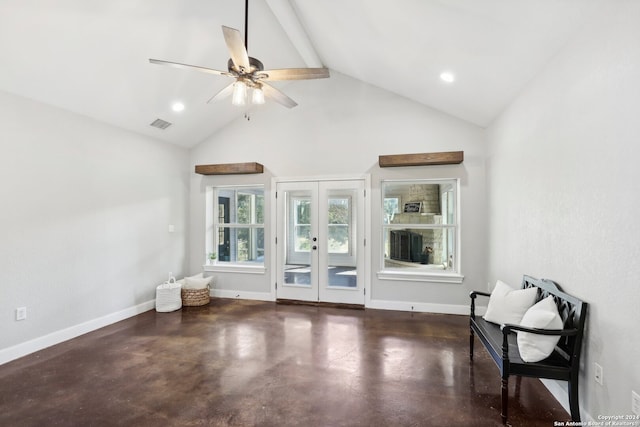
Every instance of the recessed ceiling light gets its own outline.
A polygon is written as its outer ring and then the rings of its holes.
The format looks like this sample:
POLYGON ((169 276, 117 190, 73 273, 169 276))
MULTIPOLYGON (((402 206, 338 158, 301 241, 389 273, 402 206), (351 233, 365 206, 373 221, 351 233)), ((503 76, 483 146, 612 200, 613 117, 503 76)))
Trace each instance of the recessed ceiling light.
POLYGON ((455 78, 454 74, 450 72, 442 72, 440 75, 440 79, 445 82, 447 83, 451 83, 454 82, 455 78))
POLYGON ((172 105, 172 110, 176 112, 179 112, 184 110, 185 109, 185 105, 184 104, 180 102, 177 102, 172 105))

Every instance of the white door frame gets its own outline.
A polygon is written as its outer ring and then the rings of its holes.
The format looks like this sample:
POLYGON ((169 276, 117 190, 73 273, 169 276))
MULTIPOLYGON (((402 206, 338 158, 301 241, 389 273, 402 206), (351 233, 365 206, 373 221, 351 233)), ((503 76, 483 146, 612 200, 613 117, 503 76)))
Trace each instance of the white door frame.
POLYGON ((272 197, 270 221, 271 231, 271 259, 270 265, 271 273, 271 294, 275 300, 277 296, 276 283, 278 279, 278 260, 282 258, 277 253, 278 249, 276 242, 278 231, 277 201, 276 197, 277 185, 280 183, 313 181, 311 182, 332 181, 346 181, 355 180, 363 182, 365 196, 363 204, 364 214, 364 225, 362 232, 365 244, 363 254, 361 259, 362 265, 362 281, 365 295, 364 300, 365 306, 369 305, 371 298, 370 286, 371 282, 370 274, 371 246, 371 199, 370 195, 371 191, 371 179, 369 174, 361 175, 343 175, 321 176, 287 177, 274 177, 271 181, 272 197))

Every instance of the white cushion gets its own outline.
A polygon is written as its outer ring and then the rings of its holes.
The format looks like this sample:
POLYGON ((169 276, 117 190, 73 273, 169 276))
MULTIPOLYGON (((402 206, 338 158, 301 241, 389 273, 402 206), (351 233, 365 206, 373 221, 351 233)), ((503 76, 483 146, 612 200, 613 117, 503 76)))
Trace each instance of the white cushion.
MULTIPOLYGON (((553 352, 556 345, 561 336, 538 335, 526 332, 518 331, 517 338, 518 347, 522 360, 526 362, 536 362, 545 359, 553 352)), ((521 326, 542 329, 563 329, 563 322, 559 314, 553 297, 549 296, 531 307, 524 315, 521 322, 521 326)))
POLYGON ((186 277, 182 280, 184 281, 183 288, 186 289, 203 289, 210 285, 213 277, 204 277, 200 274, 194 276, 186 277))
POLYGON ((499 324, 519 324, 524 314, 535 302, 537 294, 537 288, 533 287, 519 290, 514 289, 500 280, 498 280, 494 289, 491 294, 485 315, 482 317, 487 321, 499 324))

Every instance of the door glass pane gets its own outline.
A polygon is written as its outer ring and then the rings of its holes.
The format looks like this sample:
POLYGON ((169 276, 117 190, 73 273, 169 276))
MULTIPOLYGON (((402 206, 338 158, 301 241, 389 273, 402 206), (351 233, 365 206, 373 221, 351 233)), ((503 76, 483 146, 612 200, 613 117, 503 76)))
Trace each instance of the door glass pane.
POLYGON ((293 223, 294 227, 295 244, 294 246, 296 252, 309 252, 311 238, 310 234, 311 230, 310 221, 310 199, 293 198, 294 210, 294 219, 293 223))
POLYGON ((355 247, 353 243, 353 231, 355 214, 352 201, 356 195, 354 190, 330 190, 328 196, 327 205, 328 209, 327 216, 327 252, 328 259, 327 282, 329 287, 357 287, 357 275, 355 247))
POLYGON ((310 252, 310 243, 311 239, 310 234, 310 225, 295 225, 295 252, 310 252))
POLYGON ((342 197, 344 198, 329 198, 328 211, 328 249, 329 253, 336 253, 345 254, 349 253, 349 248, 350 238, 349 234, 350 212, 350 198, 342 197))
POLYGON ((297 191, 292 195, 290 192, 285 195, 286 199, 288 218, 286 225, 285 254, 284 283, 288 285, 296 285, 311 286, 311 200, 310 193, 305 191, 297 191))

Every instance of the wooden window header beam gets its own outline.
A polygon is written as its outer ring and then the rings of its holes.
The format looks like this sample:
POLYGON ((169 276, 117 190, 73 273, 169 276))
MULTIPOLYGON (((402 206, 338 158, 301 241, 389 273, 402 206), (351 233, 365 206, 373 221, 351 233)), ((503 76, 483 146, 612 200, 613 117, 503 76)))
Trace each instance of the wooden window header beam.
POLYGON ((455 151, 451 152, 423 153, 411 154, 389 155, 379 155, 379 166, 382 167, 420 166, 439 165, 458 164, 462 163, 464 158, 463 151, 455 151))
POLYGON ((262 164, 255 162, 249 162, 245 163, 214 164, 204 165, 195 165, 195 173, 203 175, 219 175, 242 174, 254 174, 263 173, 264 168, 262 164))

